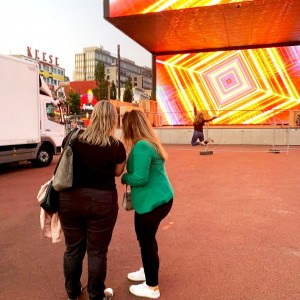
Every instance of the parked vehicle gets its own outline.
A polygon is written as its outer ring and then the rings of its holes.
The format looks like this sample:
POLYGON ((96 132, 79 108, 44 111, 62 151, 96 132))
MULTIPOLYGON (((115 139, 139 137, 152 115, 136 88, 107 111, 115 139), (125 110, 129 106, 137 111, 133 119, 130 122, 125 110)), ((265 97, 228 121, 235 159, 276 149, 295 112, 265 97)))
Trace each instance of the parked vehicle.
POLYGON ((10 56, 0 55, 0 105, 1 109, 0 120, 0 164, 24 161, 31 161, 34 166, 39 167, 44 167, 49 165, 52 161, 54 155, 60 153, 62 142, 66 134, 66 129, 60 101, 53 99, 49 88, 43 79, 39 74, 39 69, 38 64, 10 56))

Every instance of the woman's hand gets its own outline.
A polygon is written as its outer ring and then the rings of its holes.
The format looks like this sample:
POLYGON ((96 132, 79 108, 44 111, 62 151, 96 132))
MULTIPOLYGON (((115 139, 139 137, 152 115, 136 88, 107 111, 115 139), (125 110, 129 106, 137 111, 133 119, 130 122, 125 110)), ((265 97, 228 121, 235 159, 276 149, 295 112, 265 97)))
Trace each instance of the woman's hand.
POLYGON ((123 175, 121 179, 121 184, 123 184, 123 185, 127 183, 125 181, 124 183, 123 177, 123 175))

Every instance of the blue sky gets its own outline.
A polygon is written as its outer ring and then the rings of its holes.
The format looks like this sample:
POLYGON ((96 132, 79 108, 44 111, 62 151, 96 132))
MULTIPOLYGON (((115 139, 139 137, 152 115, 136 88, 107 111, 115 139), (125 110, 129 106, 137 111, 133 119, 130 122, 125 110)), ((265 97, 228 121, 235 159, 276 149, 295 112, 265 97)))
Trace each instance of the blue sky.
POLYGON ((27 55, 27 46, 31 47, 32 50, 36 49, 59 58, 59 65, 66 69, 66 75, 73 79, 73 72, 75 68, 75 54, 83 52, 83 47, 96 46, 102 46, 113 54, 117 54, 117 46, 119 43, 121 56, 135 61, 137 65, 151 67, 151 54, 113 26, 103 18, 103 0, 45 0, 10 0, 8 1, 1 1, 0 8, 0 54, 20 54, 27 55))

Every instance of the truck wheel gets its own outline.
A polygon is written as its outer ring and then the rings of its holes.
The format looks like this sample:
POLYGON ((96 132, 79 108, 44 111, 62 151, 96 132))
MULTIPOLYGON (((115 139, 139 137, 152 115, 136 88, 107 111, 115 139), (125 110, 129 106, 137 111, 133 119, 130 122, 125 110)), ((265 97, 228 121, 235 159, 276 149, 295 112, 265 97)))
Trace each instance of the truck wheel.
POLYGON ((41 146, 39 150, 36 159, 32 161, 33 166, 36 167, 45 167, 49 165, 52 162, 53 158, 53 153, 50 148, 46 146, 41 146))

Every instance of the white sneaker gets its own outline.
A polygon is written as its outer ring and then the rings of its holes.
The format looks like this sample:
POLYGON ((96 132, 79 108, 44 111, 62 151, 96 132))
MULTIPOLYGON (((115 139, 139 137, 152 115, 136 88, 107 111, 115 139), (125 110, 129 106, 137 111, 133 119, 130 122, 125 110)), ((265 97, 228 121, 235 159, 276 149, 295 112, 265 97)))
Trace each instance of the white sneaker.
POLYGON ((131 285, 129 289, 130 292, 134 295, 140 297, 144 297, 154 299, 158 299, 160 296, 160 292, 158 288, 158 287, 154 290, 147 285, 145 281, 144 283, 143 283, 136 285, 131 285))
POLYGON ((127 277, 128 277, 129 280, 134 281, 144 281, 146 280, 144 270, 144 268, 140 268, 140 270, 135 272, 129 273, 127 277))
POLYGON ((112 288, 107 288, 104 290, 105 298, 104 296, 103 300, 105 299, 106 300, 111 300, 113 297, 113 292, 112 288))

